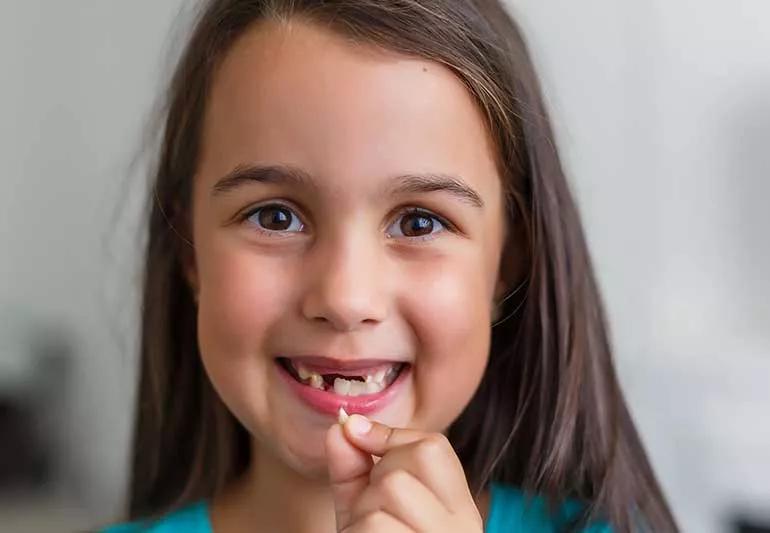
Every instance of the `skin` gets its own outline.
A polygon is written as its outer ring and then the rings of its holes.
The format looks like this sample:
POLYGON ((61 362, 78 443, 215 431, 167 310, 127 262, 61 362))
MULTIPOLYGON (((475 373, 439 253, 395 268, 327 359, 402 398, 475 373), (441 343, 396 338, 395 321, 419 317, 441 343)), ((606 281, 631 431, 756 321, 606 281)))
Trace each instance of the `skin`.
MULTIPOLYGON (((413 478, 428 500, 414 500, 441 513, 460 513, 470 525, 479 516, 453 452, 433 466, 422 465, 424 448, 413 444, 427 439, 431 447, 472 398, 488 359, 492 302, 505 289, 497 278, 505 234, 503 200, 494 149, 480 112, 460 80, 442 65, 358 44, 308 23, 293 21, 287 24, 264 23, 247 31, 229 51, 214 80, 207 107, 199 165, 193 188, 192 225, 195 253, 186 273, 197 296, 199 343, 204 366, 220 397, 252 436, 253 461, 249 472, 212 504, 212 520, 216 532, 253 531, 253 525, 280 531, 334 531, 341 528, 339 507, 357 508, 356 523, 347 523, 350 531, 377 531, 380 518, 370 518, 373 502, 384 501, 389 493, 373 484, 360 508, 368 483, 343 502, 334 487, 334 457, 339 458, 338 479, 357 458, 377 456, 377 468, 445 471, 458 499, 439 505, 427 479, 413 478), (274 357, 301 353, 323 355, 339 359, 380 358, 411 362, 413 368, 396 400, 369 417, 386 427, 407 431, 412 446, 374 450, 341 432, 333 417, 317 413, 301 402, 277 374, 274 357), (476 193, 484 206, 476 206, 445 191, 390 193, 395 177, 418 172, 452 175, 476 193), (313 184, 249 182, 215 193, 215 184, 242 165, 283 165, 302 170, 313 184), (283 230, 248 211, 278 202, 289 222, 283 230), (403 212, 414 207, 426 210, 432 227, 415 234, 410 223, 422 216, 403 212), (432 214, 451 223, 445 229, 432 214)), ((381 512, 405 527, 404 517, 381 512)))

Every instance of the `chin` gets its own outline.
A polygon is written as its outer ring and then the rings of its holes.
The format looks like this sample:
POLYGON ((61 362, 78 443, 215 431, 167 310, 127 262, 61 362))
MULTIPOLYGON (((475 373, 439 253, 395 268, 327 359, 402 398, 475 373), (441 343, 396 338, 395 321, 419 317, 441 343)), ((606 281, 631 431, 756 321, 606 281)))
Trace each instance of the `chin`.
POLYGON ((268 446, 277 461, 281 461, 284 465, 297 474, 308 479, 322 481, 328 481, 327 461, 325 449, 325 438, 327 427, 316 427, 311 430, 297 431, 290 427, 272 434, 280 438, 279 442, 262 442, 263 446, 268 446))

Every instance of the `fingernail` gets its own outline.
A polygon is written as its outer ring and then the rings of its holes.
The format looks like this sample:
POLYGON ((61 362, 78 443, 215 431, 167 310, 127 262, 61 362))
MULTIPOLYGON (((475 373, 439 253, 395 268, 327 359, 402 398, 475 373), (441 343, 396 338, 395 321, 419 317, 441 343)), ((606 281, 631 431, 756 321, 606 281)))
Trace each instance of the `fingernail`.
POLYGON ((365 417, 361 415, 357 414, 352 414, 347 421, 346 425, 349 429, 351 433, 362 436, 368 433, 372 426, 371 422, 365 417))

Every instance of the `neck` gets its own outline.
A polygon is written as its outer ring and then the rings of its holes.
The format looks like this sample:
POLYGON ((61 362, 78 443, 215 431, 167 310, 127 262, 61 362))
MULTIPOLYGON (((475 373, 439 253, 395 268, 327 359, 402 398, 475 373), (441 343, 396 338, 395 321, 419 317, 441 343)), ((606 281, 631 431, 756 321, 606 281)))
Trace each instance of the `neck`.
POLYGON ((314 480, 301 476, 259 444, 252 441, 252 461, 248 471, 219 497, 215 499, 211 511, 212 525, 215 533, 237 533, 241 531, 283 531, 301 533, 308 532, 336 532, 333 501, 328 483, 324 480, 314 480))

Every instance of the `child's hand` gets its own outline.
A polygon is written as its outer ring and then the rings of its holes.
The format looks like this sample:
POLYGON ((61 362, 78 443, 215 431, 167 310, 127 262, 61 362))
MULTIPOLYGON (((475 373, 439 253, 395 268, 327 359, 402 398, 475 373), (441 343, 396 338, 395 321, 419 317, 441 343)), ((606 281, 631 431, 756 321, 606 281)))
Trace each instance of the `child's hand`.
POLYGON ((336 424, 327 432, 326 448, 335 505, 337 531, 346 533, 453 532, 471 533, 483 531, 483 522, 469 490, 462 466, 447 439, 441 434, 391 428, 385 425, 373 422, 360 415, 351 415, 344 426, 336 424), (375 464, 372 455, 382 458, 375 464))

